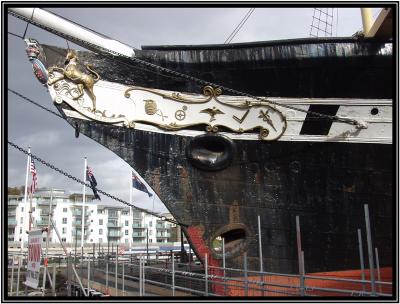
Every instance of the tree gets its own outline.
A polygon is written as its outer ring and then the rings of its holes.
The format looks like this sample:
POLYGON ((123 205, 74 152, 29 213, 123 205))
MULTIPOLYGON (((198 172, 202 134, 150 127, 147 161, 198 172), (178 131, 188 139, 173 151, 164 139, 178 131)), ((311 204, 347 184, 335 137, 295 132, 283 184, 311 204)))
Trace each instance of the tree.
POLYGON ((21 187, 8 187, 8 195, 21 195, 21 187))

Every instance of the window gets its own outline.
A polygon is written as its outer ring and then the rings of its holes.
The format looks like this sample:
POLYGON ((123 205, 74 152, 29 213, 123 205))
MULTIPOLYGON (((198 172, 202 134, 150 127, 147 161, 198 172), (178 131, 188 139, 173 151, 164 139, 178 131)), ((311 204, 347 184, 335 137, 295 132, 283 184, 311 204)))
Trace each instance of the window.
POLYGON ((99 238, 98 241, 100 243, 102 243, 102 238, 99 238))
POLYGON ((24 207, 21 207, 21 211, 23 212, 24 211, 24 207))
POLYGON ((149 231, 149 235, 152 235, 152 232, 154 231, 150 230, 149 231))
POLYGON ((66 234, 66 227, 63 227, 62 230, 62 234, 66 234))
POLYGON ((99 214, 103 214, 103 210, 98 209, 97 212, 99 214))
POLYGON ((22 234, 22 228, 20 228, 20 232, 18 233, 22 234))
POLYGON ((99 235, 102 235, 103 233, 103 229, 99 229, 99 235))
POLYGON ((91 229, 90 232, 93 232, 93 229, 91 229))
POLYGON ((44 236, 43 241, 44 242, 46 242, 46 238, 44 236))
POLYGON ((128 244, 129 240, 127 239, 125 239, 125 244, 128 244))
POLYGON ((99 219, 99 225, 103 225, 103 219, 99 219))
POLYGON ((130 213, 127 211, 122 211, 122 215, 128 215, 130 213))
POLYGON ((93 223, 93 219, 92 218, 91 223, 93 223))
POLYGON ((152 221, 149 221, 149 227, 152 227, 152 221))
POLYGON ((127 220, 125 220, 125 226, 129 226, 129 221, 127 220))
POLYGON ((154 241, 151 239, 149 239, 149 243, 152 243, 154 241))
POLYGON ((67 218, 63 218, 62 220, 62 224, 67 224, 67 218))
POLYGON ((125 230, 125 235, 128 235, 129 233, 129 231, 127 230, 125 230))
POLYGON ((32 207, 32 212, 36 211, 35 210, 35 207, 32 207))
POLYGON ((90 239, 90 242, 93 242, 93 239, 90 239))
POLYGON ((61 238, 62 242, 66 242, 66 238, 62 238, 62 240, 61 238))
POLYGON ((23 224, 23 217, 21 217, 20 220, 20 224, 23 224))
POLYGON ((64 213, 67 212, 67 208, 63 208, 63 211, 64 213))

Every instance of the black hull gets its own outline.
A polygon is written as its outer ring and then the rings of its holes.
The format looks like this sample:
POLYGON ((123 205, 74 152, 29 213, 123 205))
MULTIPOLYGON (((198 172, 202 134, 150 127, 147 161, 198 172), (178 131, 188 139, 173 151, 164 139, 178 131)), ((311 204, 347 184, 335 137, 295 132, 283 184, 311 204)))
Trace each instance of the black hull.
MULTIPOLYGON (((219 254, 211 249, 213 239, 223 233, 231 246, 227 253, 227 267, 243 268, 243 253, 247 252, 249 269, 259 270, 259 250, 257 232, 257 215, 261 216, 264 270, 285 273, 298 273, 295 217, 300 216, 302 247, 304 251, 306 272, 334 271, 360 268, 357 234, 358 227, 363 231, 365 262, 367 257, 364 211, 364 204, 368 204, 371 216, 373 246, 378 248, 381 267, 392 265, 393 199, 392 195, 393 165, 392 145, 325 142, 273 142, 237 140, 230 165, 218 171, 203 170, 196 168, 187 156, 187 148, 192 138, 130 129, 108 125, 97 122, 66 118, 74 128, 111 150, 133 167, 152 187, 176 219, 189 226, 185 231, 197 254, 202 260, 207 253, 213 265, 223 265, 219 254)), ((385 45, 383 41, 348 39, 315 39, 230 46, 177 47, 145 49, 136 53, 139 58, 197 77, 252 94, 266 96, 319 98, 392 98, 392 55, 381 51, 385 45)), ((112 62, 102 56, 80 51, 78 55, 81 62, 91 63, 104 80, 139 86, 183 92, 201 93, 202 87, 193 82, 173 76, 166 77, 139 64, 128 64, 122 59, 112 62)), ((63 66, 66 50, 45 46, 46 66, 63 66)))
MULTIPOLYGON (((387 41, 368 39, 342 38, 344 39, 298 39, 283 41, 229 45, 204 46, 150 47, 136 51, 137 58, 167 68, 214 83, 255 95, 266 96, 308 98, 392 98, 392 73, 393 67, 392 56, 381 51, 387 41)), ((110 61, 107 57, 86 52, 78 53, 81 62, 90 62, 103 79, 124 84, 184 92, 202 93, 203 85, 121 58, 110 61)), ((66 50, 44 45, 47 57, 47 65, 63 66, 66 50)), ((222 94, 232 95, 229 91, 222 94)))
MULTIPOLYGON (((113 151, 139 172, 152 187, 177 220, 190 226, 204 227, 203 242, 211 249, 211 242, 221 228, 239 223, 244 225, 247 233, 246 242, 240 253, 247 252, 249 269, 259 269, 259 257, 257 215, 261 217, 264 270, 268 271, 290 273, 298 273, 295 216, 300 216, 301 235, 307 272, 333 271, 360 268, 356 229, 361 228, 363 232, 365 261, 367 256, 364 210, 364 204, 368 204, 372 228, 373 246, 378 248, 381 267, 392 265, 392 214, 393 210, 392 185, 393 176, 392 145, 340 143, 280 142, 236 141, 236 151, 231 166, 219 172, 208 172, 194 168, 185 156, 186 147, 191 139, 186 137, 140 131, 117 127, 112 127, 98 123, 67 119, 74 127, 77 122, 81 132, 113 151)), ((227 267, 242 267, 243 258, 240 254, 227 259, 227 267)), ((212 257, 221 262, 214 253, 212 257)), ((200 252, 196 253, 203 258, 200 252)))

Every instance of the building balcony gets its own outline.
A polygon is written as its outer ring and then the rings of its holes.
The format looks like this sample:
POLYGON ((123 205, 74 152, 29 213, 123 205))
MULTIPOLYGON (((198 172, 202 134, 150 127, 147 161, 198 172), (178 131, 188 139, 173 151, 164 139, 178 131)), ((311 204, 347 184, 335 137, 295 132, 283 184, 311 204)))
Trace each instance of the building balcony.
MULTIPOLYGON (((72 212, 72 215, 75 217, 82 217, 83 213, 82 210, 78 209, 74 209, 72 212)), ((89 210, 85 210, 85 218, 89 216, 89 210)))
MULTIPOLYGON (((82 232, 81 234, 81 229, 73 229, 72 232, 72 237, 76 237, 75 236, 79 239, 81 238, 82 232)), ((86 230, 85 230, 84 237, 85 239, 88 235, 88 231, 86 230)))
POLYGON ((8 218, 8 226, 16 226, 17 224, 17 223, 16 219, 10 218, 8 218))
MULTIPOLYGON (((73 221, 72 225, 76 227, 76 226, 80 226, 78 227, 82 226, 82 221, 78 220, 74 220, 76 221, 73 221)), ((84 225, 84 227, 87 227, 89 224, 89 222, 85 220, 84 225)))
POLYGON ((8 217, 15 217, 16 215, 16 209, 12 210, 9 210, 8 213, 8 217))
POLYGON ((146 234, 138 233, 133 233, 132 236, 134 238, 142 238, 146 237, 146 234))
POLYGON ((157 232, 156 237, 159 238, 167 238, 171 237, 171 234, 167 233, 169 234, 158 234, 157 232))
POLYGON ((18 206, 18 203, 20 203, 16 200, 9 200, 8 203, 9 208, 11 206, 18 206))
POLYGON ((108 216, 108 218, 116 218, 117 220, 118 216, 118 213, 110 213, 109 211, 108 216))
POLYGON ((122 228, 122 224, 110 223, 109 221, 107 224, 107 228, 113 228, 118 229, 122 228))
POLYGON ((45 226, 47 227, 49 223, 48 220, 44 220, 42 219, 40 220, 36 220, 36 225, 39 227, 45 226))
POLYGON ((156 227, 156 230, 159 231, 168 231, 171 229, 166 227, 162 227, 160 228, 161 227, 156 227))
POLYGON ((142 218, 141 213, 135 212, 132 213, 132 218, 137 220, 141 220, 142 218))
POLYGON ((119 233, 110 233, 106 236, 109 238, 119 238, 123 236, 122 232, 117 232, 119 233))
MULTIPOLYGON (((50 199, 37 199, 37 204, 40 205, 48 206, 50 203, 50 199)), ((55 206, 57 203, 55 199, 53 199, 52 204, 52 206, 55 206)))
POLYGON ((147 228, 142 225, 137 225, 133 224, 132 227, 134 229, 145 229, 147 228))

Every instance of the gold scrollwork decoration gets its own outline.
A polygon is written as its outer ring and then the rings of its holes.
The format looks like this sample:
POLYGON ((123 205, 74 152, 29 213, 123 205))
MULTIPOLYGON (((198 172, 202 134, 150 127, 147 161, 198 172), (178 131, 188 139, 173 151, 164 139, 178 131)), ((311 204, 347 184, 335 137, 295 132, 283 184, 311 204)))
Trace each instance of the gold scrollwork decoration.
POLYGON ((179 102, 191 104, 199 104, 206 103, 212 99, 218 97, 223 91, 219 88, 214 88, 210 86, 205 86, 203 89, 203 95, 208 98, 202 99, 193 99, 189 97, 185 96, 178 92, 174 92, 170 94, 163 93, 159 91, 154 89, 150 89, 136 86, 132 86, 125 90, 124 95, 126 98, 130 98, 130 92, 135 90, 149 92, 157 95, 167 99, 173 100, 179 102))
POLYGON ((71 92, 74 88, 71 89, 69 83, 65 82, 65 80, 59 80, 53 87, 56 94, 54 98, 54 102, 59 105, 64 102, 67 104, 77 112, 83 116, 92 120, 112 124, 117 123, 121 123, 125 126, 131 128, 135 127, 134 121, 129 122, 125 115, 119 114, 120 115, 113 114, 110 116, 106 116, 106 110, 101 111, 99 110, 93 110, 93 108, 83 106, 84 99, 81 97, 75 100, 71 94, 71 92))

